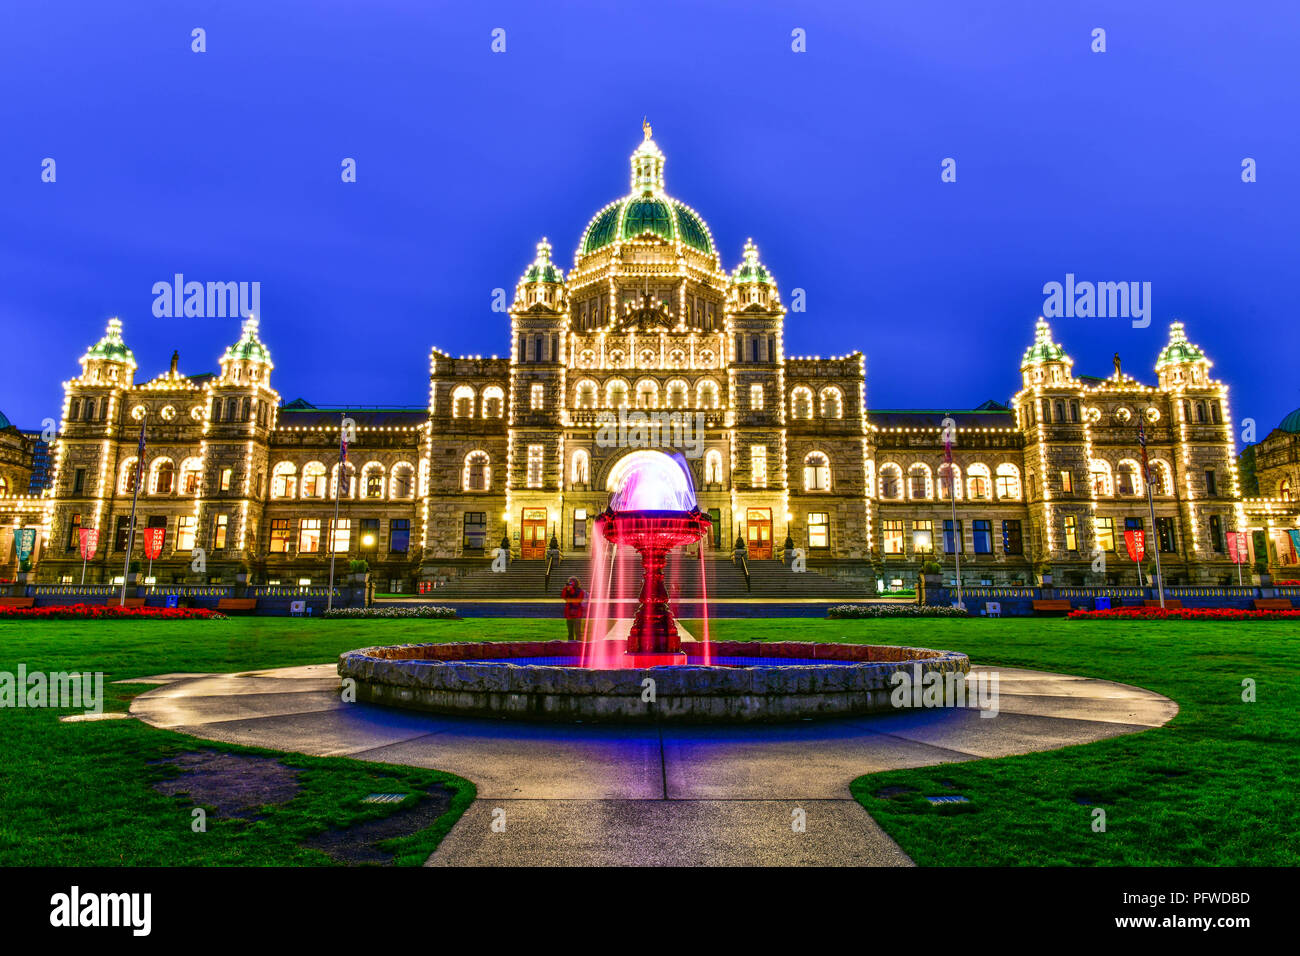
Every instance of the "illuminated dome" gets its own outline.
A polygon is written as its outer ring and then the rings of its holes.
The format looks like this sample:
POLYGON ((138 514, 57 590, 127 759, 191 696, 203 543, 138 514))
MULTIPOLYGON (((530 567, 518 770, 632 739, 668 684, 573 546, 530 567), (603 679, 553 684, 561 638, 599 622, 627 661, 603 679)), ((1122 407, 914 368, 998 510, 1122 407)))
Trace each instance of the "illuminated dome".
POLYGON ((1171 324, 1169 342, 1159 354, 1156 364, 1156 370, 1162 369, 1166 366, 1207 361, 1202 350, 1187 339, 1183 322, 1176 321, 1171 324))
POLYGON ((617 243, 645 236, 657 237, 671 243, 679 243, 710 257, 715 253, 709 230, 697 213, 684 204, 666 195, 663 181, 664 155, 652 139, 650 125, 646 122, 643 126, 645 139, 631 157, 632 177, 632 190, 630 194, 613 202, 599 211, 590 222, 579 245, 579 255, 587 255, 617 243))
POLYGON ((115 362, 135 366, 135 360, 132 352, 125 344, 122 337, 122 322, 115 317, 108 321, 105 334, 95 345, 91 347, 83 357, 81 361, 93 360, 115 362))

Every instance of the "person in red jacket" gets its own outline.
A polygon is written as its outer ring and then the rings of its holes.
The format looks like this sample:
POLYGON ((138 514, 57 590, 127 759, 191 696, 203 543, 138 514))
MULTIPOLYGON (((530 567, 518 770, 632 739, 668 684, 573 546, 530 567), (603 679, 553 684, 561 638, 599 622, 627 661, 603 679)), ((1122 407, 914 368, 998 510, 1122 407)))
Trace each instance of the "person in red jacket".
POLYGON ((585 615, 586 592, 582 588, 576 577, 570 577, 561 594, 564 604, 564 616, 567 624, 569 640, 583 640, 583 630, 582 626, 585 615))

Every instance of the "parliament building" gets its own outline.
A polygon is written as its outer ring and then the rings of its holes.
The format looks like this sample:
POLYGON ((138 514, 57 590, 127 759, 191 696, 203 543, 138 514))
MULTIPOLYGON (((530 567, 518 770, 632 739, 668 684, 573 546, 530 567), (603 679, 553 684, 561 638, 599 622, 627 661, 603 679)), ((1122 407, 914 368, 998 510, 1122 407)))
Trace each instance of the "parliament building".
MULTIPOLYGON (((100 545, 86 566, 86 583, 108 583, 122 575, 134 497, 138 528, 166 528, 163 552, 152 566, 158 584, 250 582, 291 586, 325 583, 330 558, 366 561, 381 591, 408 592, 486 566, 504 542, 514 561, 544 560, 553 538, 566 558, 585 554, 622 458, 638 447, 674 453, 692 471, 699 507, 714 519, 710 551, 727 560, 742 541, 750 563, 781 560, 789 548, 803 549, 811 568, 849 581, 911 583, 922 561, 937 560, 949 576, 958 552, 965 583, 1028 583, 1049 564, 1059 584, 1137 583, 1123 532, 1139 527, 1159 552, 1168 582, 1235 583, 1226 533, 1259 525, 1246 509, 1237 472, 1227 386, 1211 376, 1211 363, 1176 321, 1145 382, 1119 369, 1106 378, 1080 374, 1045 320, 1027 329, 1017 388, 1007 404, 991 401, 967 410, 871 410, 861 352, 826 358, 787 354, 783 298, 756 245, 746 242, 731 272, 700 213, 665 192, 665 158, 648 128, 631 158, 630 192, 596 212, 581 235, 572 269, 563 272, 544 239, 517 284, 510 313, 508 358, 430 354, 427 408, 317 407, 276 393, 272 358, 257 319, 249 316, 212 373, 169 370, 141 379, 122 324, 114 318, 69 381, 52 457, 53 487, 41 496, 0 498, 0 521, 41 529, 34 566, 39 584, 80 581, 79 528, 98 528, 100 545), (1155 516, 1148 507, 1138 427, 1144 428, 1155 516), (136 467, 142 425, 146 460, 136 467)), ((1294 507, 1277 510, 1278 527, 1295 527, 1294 507)))

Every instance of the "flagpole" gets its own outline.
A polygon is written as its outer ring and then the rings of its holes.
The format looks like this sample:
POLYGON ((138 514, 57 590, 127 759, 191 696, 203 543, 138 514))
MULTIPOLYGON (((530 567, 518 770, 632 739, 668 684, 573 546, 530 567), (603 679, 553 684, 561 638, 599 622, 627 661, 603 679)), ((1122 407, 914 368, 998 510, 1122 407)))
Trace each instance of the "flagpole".
POLYGON ((329 583, 327 591, 327 613, 332 610, 332 601, 335 571, 336 550, 334 546, 337 529, 342 483, 346 481, 345 458, 345 437, 343 429, 343 418, 341 415, 340 426, 340 450, 338 468, 338 476, 335 486, 335 505, 333 521, 329 530, 328 543, 330 554, 330 562, 329 583))
POLYGON ((1156 526, 1156 522, 1151 485, 1151 474, 1146 445, 1145 424, 1139 416, 1138 431, 1138 438, 1141 449, 1143 472, 1143 479, 1145 485, 1152 531, 1156 546, 1153 550, 1156 567, 1156 581, 1160 608, 1165 609, 1165 595, 1159 555, 1159 538, 1156 526))
POLYGON ((133 498, 128 531, 128 539, 124 561, 124 568, 122 588, 119 607, 125 607, 126 594, 131 554, 133 549, 134 534, 139 488, 141 480, 145 443, 145 423, 142 419, 137 454, 136 476, 133 485, 133 498))

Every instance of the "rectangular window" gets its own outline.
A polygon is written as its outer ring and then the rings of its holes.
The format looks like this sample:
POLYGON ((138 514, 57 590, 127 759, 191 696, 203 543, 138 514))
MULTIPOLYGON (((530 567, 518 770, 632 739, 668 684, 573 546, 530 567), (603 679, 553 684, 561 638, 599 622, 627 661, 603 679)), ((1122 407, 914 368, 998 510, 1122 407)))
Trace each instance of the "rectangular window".
POLYGON ((487 524, 485 512, 465 512, 463 519, 463 547, 467 550, 484 550, 486 543, 487 524))
POLYGON ((1023 555, 1023 540, 1021 522, 1018 518, 1014 520, 1003 520, 1002 526, 1003 552, 1009 555, 1023 555))
POLYGON ((300 524, 298 550, 299 554, 315 553, 320 550, 322 519, 314 518, 312 519, 301 519, 300 524))
POLYGON ((65 547, 66 551, 76 551, 79 546, 79 531, 82 525, 82 516, 79 514, 75 514, 70 517, 67 539, 65 547))
POLYGON ((178 519, 176 544, 175 551, 194 551, 196 540, 197 517, 192 516, 183 516, 178 519))
POLYGON ((1079 548, 1077 526, 1077 518, 1073 515, 1066 515, 1064 518, 1065 549, 1070 552, 1078 552, 1079 548))
POLYGON ((1095 544, 1098 549, 1107 552, 1114 552, 1116 548, 1114 520, 1108 517, 1099 517, 1094 519, 1095 539, 1095 544))
POLYGON ((537 411, 542 409, 544 404, 544 385, 539 383, 531 385, 530 392, 530 410, 537 411))
POLYGON ((1073 493, 1072 476, 1072 472, 1067 470, 1060 471, 1061 490, 1063 494, 1068 495, 1073 493))
POLYGON ((127 547, 130 530, 130 515, 119 516, 117 520, 116 529, 114 540, 114 550, 119 551, 125 551, 127 547))
POLYGON ((229 516, 224 514, 216 516, 213 544, 213 549, 218 550, 227 548, 227 540, 229 520, 229 516))
POLYGON ((763 386, 760 384, 752 384, 750 387, 750 409, 753 411, 761 411, 763 407, 763 386))
POLYGON ((527 450, 527 466, 526 483, 529 488, 542 488, 544 445, 528 445, 527 450))
POLYGON ((291 531, 290 519, 283 519, 272 519, 269 544, 269 553, 276 554, 288 554, 291 531))
POLYGON ((336 554, 346 554, 350 547, 351 519, 341 518, 331 522, 332 531, 331 540, 332 551, 336 554))
POLYGON ((1157 517, 1156 522, 1156 527, 1159 550, 1164 553, 1173 553, 1177 551, 1175 519, 1171 517, 1157 517))
POLYGON ((1144 530, 1144 520, 1140 517, 1126 517, 1124 520, 1124 526, 1126 531, 1131 530, 1144 530))
POLYGON ((882 521, 883 548, 885 554, 904 554, 904 529, 902 520, 891 519, 882 521))
POLYGON ((359 541, 359 551, 374 554, 378 549, 380 534, 380 523, 378 518, 362 518, 359 525, 360 536, 359 541))
POLYGON ((1206 495, 1212 497, 1217 496, 1216 473, 1213 469, 1205 470, 1206 495))
POLYGON ((825 513, 807 513, 807 523, 808 545, 810 550, 825 549, 829 548, 829 515, 825 513))
POLYGON ((573 515, 573 521, 572 542, 574 548, 585 548, 587 545, 587 513, 585 509, 575 509, 573 515))
POLYGON ((975 554, 992 554, 992 522, 988 520, 974 520, 973 525, 973 546, 975 554))
POLYGON ((955 525, 955 535, 954 531, 954 522, 950 519, 945 519, 943 523, 943 545, 945 554, 964 553, 964 548, 962 528, 962 523, 959 519, 955 525))
POLYGON ((73 495, 81 495, 84 491, 86 471, 84 468, 79 468, 74 471, 74 476, 72 492, 73 495))
POLYGON ((220 475, 219 490, 222 492, 230 492, 233 479, 233 468, 226 468, 221 470, 220 475))
POLYGON ((1211 515, 1209 521, 1210 535, 1212 548, 1217 553, 1223 553, 1225 550, 1224 538, 1221 518, 1217 515, 1211 515))
POLYGON ((718 508, 710 508, 707 512, 711 520, 712 538, 712 546, 716 549, 721 547, 722 524, 721 523, 721 510, 718 508))
POLYGON ((751 487, 756 488, 767 488, 767 450, 765 446, 750 446, 751 466, 751 487))
POLYGON ((933 554, 933 523, 929 520, 914 520, 912 524, 913 544, 913 552, 919 554, 933 554))
POLYGON ((409 551, 410 519, 389 519, 389 553, 405 553, 409 551))

